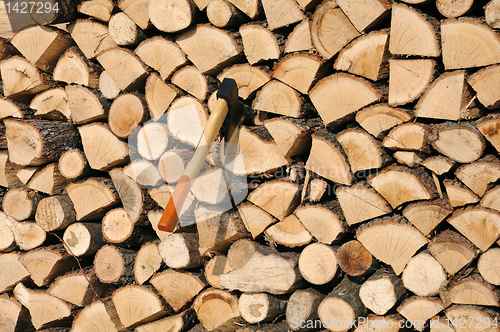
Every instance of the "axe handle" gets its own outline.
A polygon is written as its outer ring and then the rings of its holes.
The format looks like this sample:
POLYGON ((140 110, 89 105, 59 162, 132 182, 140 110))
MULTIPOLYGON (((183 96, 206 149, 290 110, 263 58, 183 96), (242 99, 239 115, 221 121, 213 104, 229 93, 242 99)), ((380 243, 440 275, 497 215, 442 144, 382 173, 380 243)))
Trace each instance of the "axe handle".
POLYGON ((173 232, 178 224, 178 214, 181 210, 186 198, 189 193, 192 183, 198 175, 210 150, 210 147, 218 133, 228 113, 228 103, 223 99, 219 99, 214 109, 209 118, 200 141, 192 158, 187 165, 166 207, 158 225, 158 229, 162 231, 173 232))

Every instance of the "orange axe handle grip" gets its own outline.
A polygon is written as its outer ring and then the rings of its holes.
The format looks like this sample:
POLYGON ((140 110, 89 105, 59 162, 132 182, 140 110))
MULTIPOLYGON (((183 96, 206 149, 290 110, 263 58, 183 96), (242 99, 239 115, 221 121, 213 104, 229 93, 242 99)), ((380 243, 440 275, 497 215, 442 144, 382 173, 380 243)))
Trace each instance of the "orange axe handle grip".
POLYGON ((180 212, 188 194, 190 190, 191 186, 191 179, 186 175, 182 175, 178 182, 176 187, 158 224, 158 229, 162 231, 173 232, 177 225, 179 220, 178 217, 178 211, 180 212))

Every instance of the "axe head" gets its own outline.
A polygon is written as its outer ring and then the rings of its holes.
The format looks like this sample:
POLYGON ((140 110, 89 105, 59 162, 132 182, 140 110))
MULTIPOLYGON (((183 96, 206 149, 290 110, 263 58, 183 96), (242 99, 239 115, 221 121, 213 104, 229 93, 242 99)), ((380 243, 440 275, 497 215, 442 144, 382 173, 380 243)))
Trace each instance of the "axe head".
MULTIPOLYGON (((228 114, 226 118, 224 123, 225 133, 225 142, 226 147, 237 143, 239 130, 239 127, 242 123, 244 119, 244 115, 243 108, 239 102, 238 91, 238 87, 235 80, 230 78, 225 78, 222 82, 217 93, 218 99, 224 99, 228 106, 228 114)), ((226 164, 232 161, 226 159, 224 163, 226 164)), ((229 155, 235 155, 233 153, 229 155)))

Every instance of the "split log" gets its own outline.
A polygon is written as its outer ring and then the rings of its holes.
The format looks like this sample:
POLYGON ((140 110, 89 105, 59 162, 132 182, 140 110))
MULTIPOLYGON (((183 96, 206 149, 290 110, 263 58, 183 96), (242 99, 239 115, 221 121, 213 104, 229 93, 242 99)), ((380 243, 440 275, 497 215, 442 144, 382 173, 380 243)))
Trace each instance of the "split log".
POLYGON ((455 329, 459 329, 461 325, 467 326, 470 324, 475 327, 476 322, 481 322, 476 329, 490 329, 493 331, 498 328, 492 325, 494 321, 498 321, 498 314, 494 311, 490 309, 482 307, 477 306, 463 305, 454 305, 446 310, 445 312, 447 319, 450 323, 455 329))
POLYGON ((42 169, 32 176, 31 180, 27 184, 28 188, 35 190, 39 192, 51 195, 60 194, 62 193, 67 183, 67 179, 60 174, 59 168, 57 163, 53 163, 46 166, 42 169))
POLYGON ((288 26, 292 24, 303 20, 305 17, 301 10, 296 2, 289 0, 261 0, 264 11, 268 24, 269 28, 271 31, 288 26))
POLYGON ((143 99, 135 94, 129 93, 127 94, 123 94, 114 99, 109 109, 108 122, 109 127, 112 133, 119 138, 127 139, 132 132, 146 119, 146 104, 143 99))
POLYGON ((359 0, 355 1, 347 0, 341 0, 337 2, 339 6, 359 32, 364 32, 379 24, 383 20, 387 18, 391 5, 388 1, 382 0, 359 0))
POLYGON ((59 244, 29 251, 19 258, 19 260, 29 272, 31 278, 36 285, 40 287, 50 284, 57 277, 62 274, 71 270, 77 266, 77 262, 71 255, 67 253, 62 244, 59 244))
POLYGON ((430 200, 437 197, 437 190, 434 182, 428 174, 423 169, 419 168, 411 169, 404 166, 390 166, 377 174, 368 177, 368 182, 381 196, 385 198, 390 205, 395 208, 407 202, 419 200, 430 200))
POLYGON ((482 118, 476 122, 476 127, 481 133, 493 146, 498 151, 500 151, 500 132, 496 129, 500 127, 500 117, 495 114, 493 114, 482 118))
POLYGON ((89 178, 83 181, 69 184, 67 187, 67 192, 73 204, 76 214, 76 219, 79 221, 96 219, 102 217, 108 209, 117 204, 119 200, 115 188, 109 179, 103 178, 89 178))
POLYGON ((344 218, 338 204, 334 201, 317 204, 306 204, 299 207, 294 211, 294 214, 309 233, 317 239, 319 243, 329 244, 340 239, 346 230, 344 223, 344 218))
POLYGON ((47 74, 43 73, 26 59, 19 56, 14 56, 6 60, 3 60, 0 64, 0 68, 3 84, 3 96, 21 100, 27 99, 34 95, 52 87, 52 82, 47 74))
POLYGON ((175 72, 170 79, 170 82, 174 84, 181 89, 195 97, 201 101, 203 101, 206 99, 208 91, 208 86, 207 77, 201 74, 201 72, 194 66, 184 66, 175 72))
POLYGON ((326 192, 328 185, 327 181, 315 175, 311 171, 306 171, 306 178, 303 188, 301 198, 301 202, 310 201, 308 202, 314 203, 319 202, 323 196, 326 192), (307 175, 309 175, 309 179, 307 180, 307 175))
POLYGON ((333 278, 337 275, 338 267, 336 253, 333 247, 319 243, 313 243, 303 249, 299 257, 298 263, 299 271, 306 281, 315 285, 323 285, 333 280, 333 278))
POLYGON ((63 275, 62 275, 55 280, 47 290, 47 293, 65 301, 80 307, 86 307, 103 293, 103 289, 92 269, 87 269, 79 271, 73 272, 63 275))
POLYGON ((238 64, 227 68, 217 76, 218 80, 222 82, 226 78, 231 78, 235 80, 237 84, 239 97, 245 100, 254 95, 252 94, 259 89, 272 79, 264 68, 255 67, 248 64, 238 64))
POLYGON ((101 283, 112 284, 120 286, 128 284, 128 282, 133 280, 133 264, 137 253, 135 251, 117 247, 109 244, 100 248, 95 255, 93 263, 95 273, 101 283))
POLYGON ((186 64, 187 60, 186 56, 177 44, 161 36, 156 36, 143 41, 136 49, 135 52, 144 63, 154 69, 160 74, 162 79, 165 80, 171 76, 175 70, 186 64))
POLYGON ((312 43, 310 29, 310 22, 308 18, 302 21, 301 23, 297 24, 293 31, 288 34, 285 44, 284 53, 290 53, 300 51, 307 51, 315 49, 312 43))
POLYGON ((497 186, 486 192, 481 201, 480 205, 487 208, 496 210, 500 212, 500 208, 499 204, 500 202, 499 198, 500 190, 500 186, 497 186))
POLYGON ((356 113, 356 121, 368 132, 378 139, 383 139, 388 131, 392 128, 400 124, 411 121, 413 119, 413 115, 409 112, 400 108, 395 108, 385 104, 375 104, 375 105, 367 107, 356 113))
POLYGON ((168 235, 165 239, 163 239, 159 245, 159 250, 160 254, 167 266, 173 269, 187 269, 199 267, 203 264, 203 260, 200 254, 198 240, 198 233, 176 233, 168 235))
POLYGON ((98 123, 94 123, 78 127, 79 130, 85 154, 91 168, 98 170, 105 171, 117 166, 121 166, 128 161, 129 157, 128 145, 117 138, 105 125, 98 123))
POLYGON ((19 283, 26 282, 29 278, 30 274, 23 265, 18 261, 22 254, 16 253, 11 253, 7 254, 0 254, 0 294, 11 290, 19 283))
POLYGON ((73 204, 68 195, 58 195, 41 199, 36 209, 35 219, 38 225, 39 225, 47 232, 64 229, 76 221, 76 213, 73 204))
POLYGON ((105 22, 109 22, 111 15, 114 8, 114 3, 110 0, 87 0, 81 2, 78 6, 77 10, 78 12, 94 18, 105 22))
POLYGON ((159 173, 158 169, 151 161, 143 160, 135 160, 123 168, 123 172, 129 177, 135 181, 140 186, 146 188, 151 188, 160 186, 164 182, 159 173))
POLYGON ((111 37, 116 44, 122 46, 130 46, 135 45, 139 43, 147 37, 142 30, 137 26, 135 22, 124 13, 123 12, 119 12, 110 17, 108 25, 108 30, 111 37))
POLYGON ((7 220, 11 217, 9 217, 3 213, 0 213, 0 251, 3 252, 9 252, 15 249, 16 247, 15 238, 14 234, 9 226, 9 224, 13 224, 11 220, 7 220))
POLYGON ((341 146, 333 133, 325 129, 317 131, 312 135, 312 145, 310 154, 305 166, 309 170, 327 179, 337 183, 348 185, 352 184, 353 178, 347 158, 341 146))
POLYGON ((435 298, 429 297, 410 297, 405 300, 397 309, 400 314, 410 322, 412 322, 413 328, 418 331, 423 331, 428 324, 427 322, 433 317, 440 312, 446 308, 441 301, 435 298))
POLYGON ((408 223, 401 217, 393 216, 372 221, 358 228, 356 232, 356 238, 375 258, 387 264, 391 265, 396 275, 400 274, 415 252, 421 247, 429 242, 418 230, 408 223), (391 245, 390 247, 382 248, 379 243, 386 243, 391 245))
POLYGON ((156 73, 152 73, 148 78, 146 82, 145 91, 145 98, 148 106, 150 117, 154 119, 158 118, 166 112, 171 104, 178 96, 179 92, 174 86, 164 82, 160 76, 156 73))
MULTIPOLYGON (((244 0, 227 0, 235 6, 245 14, 251 19, 255 18, 259 12, 259 2, 256 0, 252 0, 248 1, 244 0)), ((207 2, 208 5, 208 0, 195 0, 195 2, 207 2)), ((201 6, 199 10, 202 10, 201 6)))
POLYGON ((302 289, 297 290, 291 295, 286 307, 286 321, 291 331, 299 331, 303 330, 298 322, 310 322, 318 319, 318 307, 325 297, 325 295, 312 288, 302 289))
POLYGON ((244 223, 245 227, 251 234, 253 238, 255 238, 271 225, 278 221, 268 213, 259 207, 249 202, 245 202, 237 206, 240 216, 244 223))
POLYGON ((428 236, 453 210, 447 205, 439 201, 424 201, 422 202, 417 202, 409 204, 402 212, 405 218, 409 220, 415 227, 421 231, 423 235, 428 236))
MULTIPOLYGON (((376 81, 387 77, 389 73, 388 62, 389 57, 388 46, 388 31, 374 31, 364 36, 357 38, 341 50, 334 64, 335 69, 344 71, 376 81)), ((380 4, 379 0, 371 1, 380 4)), ((360 9, 353 8, 357 13, 360 9)), ((360 11, 366 13, 366 8, 360 11)))
POLYGON ((484 151, 485 147, 484 139, 480 132, 474 127, 465 125, 458 125, 454 123, 445 123, 433 126, 433 127, 428 138, 435 150, 442 154, 459 163, 470 163, 475 161, 481 157, 484 151))
POLYGON ((117 6, 129 17, 142 29, 149 29, 152 25, 148 14, 149 10, 149 1, 139 0, 119 0, 117 6))
POLYGON ((4 241, 4 251, 8 251, 5 249, 11 249, 7 245, 12 245, 11 240, 15 240, 15 243, 19 249, 24 250, 30 250, 38 247, 42 245, 46 238, 46 233, 40 226, 33 222, 28 221, 20 222, 10 217, 1 212, 0 217, 1 223, 3 223, 5 228, 10 229, 10 234, 6 231, 3 232, 6 237, 4 241))
POLYGON ((39 167, 28 167, 24 168, 20 168, 15 174, 20 181, 24 184, 28 184, 28 183, 35 173, 39 171, 39 167))
POLYGON ((145 80, 148 75, 148 68, 134 53, 128 50, 116 47, 111 49, 106 50, 97 55, 96 58, 102 66, 114 80, 122 91, 125 90, 133 90, 144 84, 145 80), (128 70, 124 70, 125 67, 128 70))
POLYGON ((18 176, 18 172, 24 169, 30 169, 13 163, 9 161, 9 156, 7 151, 0 151, 0 186, 4 187, 9 188, 17 186, 20 186, 24 184, 18 176))
POLYGON ((473 163, 464 165, 457 169, 455 173, 456 177, 474 192, 478 196, 482 197, 491 186, 492 183, 497 181, 500 177, 500 163, 498 159, 491 155, 487 155, 487 156, 473 163))
POLYGON ((226 0, 211 0, 208 4, 206 8, 207 17, 211 23, 215 26, 219 28, 238 26, 243 20, 243 16, 239 10, 232 4, 226 0))
POLYGON ((372 272, 378 267, 378 263, 369 251, 357 240, 352 240, 345 243, 337 249, 336 255, 339 266, 347 275, 354 277, 358 277, 370 274, 372 272))
POLYGON ((71 118, 71 110, 69 107, 68 98, 64 88, 54 88, 45 91, 35 96, 32 100, 30 104, 30 108, 36 110, 34 116, 40 116, 44 118, 49 120, 64 121, 71 118))
POLYGON ((446 70, 486 66, 500 62, 500 39, 494 30, 477 20, 469 18, 461 18, 459 19, 449 19, 442 22, 441 27, 442 52, 443 62, 446 70), (462 37, 457 38, 458 34, 462 37))
POLYGON ((313 238, 312 236, 302 224, 295 214, 291 214, 283 219, 283 220, 269 227, 264 233, 271 242, 279 244, 288 247, 294 247, 303 246, 311 242, 313 238))
POLYGON ((90 122, 103 120, 107 119, 107 114, 110 103, 102 98, 97 90, 91 90, 79 85, 67 85, 65 88, 71 113, 71 117, 74 123, 78 125, 85 124, 90 122))
POLYGON ((241 52, 240 46, 236 42, 232 36, 227 32, 208 25, 201 24, 186 31, 181 33, 176 37, 176 41, 189 58, 194 65, 199 69, 202 74, 215 74, 221 71, 227 64, 237 60, 241 52), (212 45, 212 47, 200 47, 200 45, 212 45))
POLYGON ((422 153, 415 152, 411 151, 396 151, 393 155, 397 162, 401 164, 405 165, 411 168, 413 168, 421 165, 422 162, 426 155, 422 153))
POLYGON ((284 301, 266 293, 243 293, 238 300, 238 305, 241 316, 247 323, 253 324, 271 321, 277 317, 285 313, 285 309, 287 305, 284 301))
POLYGON ((197 296, 199 292, 201 292, 205 286, 205 284, 197 275, 187 272, 180 272, 170 269, 169 269, 160 273, 156 274, 151 278, 150 282, 175 312, 179 312, 183 310, 189 302, 197 296))
POLYGON ((206 330, 210 331, 227 324, 230 326, 227 330, 236 330, 236 328, 233 324, 234 321, 238 321, 240 314, 238 307, 238 298, 227 291, 210 288, 198 295, 198 296, 193 303, 192 307, 196 312, 198 318, 205 328, 206 330))
POLYGON ((500 267, 498 263, 499 262, 498 258, 500 257, 500 248, 491 248, 485 252, 480 255, 477 265, 477 270, 481 275, 483 279, 491 284, 496 285, 500 285, 500 277, 499 270, 500 272, 500 267))
POLYGON ((500 235, 500 212, 478 206, 457 210, 446 221, 453 226, 457 230, 481 250, 485 251, 497 240, 500 235))
POLYGON ((448 158, 443 156, 431 156, 422 161, 422 166, 423 166, 430 170, 434 173, 438 175, 442 175, 449 172, 455 166, 455 162, 448 158))
POLYGON ((265 85, 258 93, 252 105, 254 109, 271 113, 283 115, 298 118, 303 116, 304 110, 302 106, 303 102, 298 92, 289 86, 277 80, 272 80, 265 85))
POLYGON ((78 149, 73 149, 67 151, 59 157, 58 166, 59 172, 66 178, 72 180, 88 174, 89 168, 88 163, 82 151, 78 149))
POLYGON ((148 242, 141 246, 141 247, 137 254, 134 264, 134 274, 136 282, 141 285, 148 281, 160 268, 162 266, 163 260, 160 255, 157 242, 148 242))
POLYGON ((299 203, 299 186, 292 182, 280 179, 276 179, 262 184, 249 194, 247 198, 249 202, 253 203, 281 221, 287 216, 290 215, 299 203))
POLYGON ((381 96, 369 82, 361 78, 348 74, 342 73, 338 73, 329 76, 321 80, 310 90, 309 95, 313 103, 326 126, 331 125, 337 126, 349 119, 353 117, 355 112, 368 105, 380 100, 381 96))
POLYGON ((499 305, 499 291, 491 285, 486 282, 477 274, 473 274, 468 277, 451 283, 439 293, 445 305, 457 304, 480 305, 498 307, 499 305))
POLYGON ((132 285, 128 285, 115 291, 112 296, 112 300, 116 310, 120 322, 127 328, 131 328, 139 324, 145 323, 156 320, 165 316, 168 312, 164 307, 158 295, 150 289, 144 286, 132 285))
POLYGON ((54 69, 53 79, 57 81, 65 82, 69 84, 73 83, 87 86, 91 88, 98 88, 99 76, 103 70, 99 66, 87 60, 81 51, 76 46, 68 49, 59 59, 54 69))
POLYGON ((480 201, 479 197, 475 194, 468 188, 457 180, 444 179, 443 183, 444 187, 445 187, 449 202, 452 208, 465 206, 466 205, 476 203, 480 201))
POLYGON ((392 308, 396 305, 405 293, 406 291, 401 280, 394 274, 389 272, 382 268, 376 272, 363 283, 359 291, 359 296, 365 307, 369 309, 378 315, 384 315, 392 308))
POLYGON ((35 215, 36 210, 39 203, 42 197, 34 190, 27 188, 13 188, 8 190, 5 194, 3 198, 2 207, 6 215, 11 217, 19 221, 28 219, 32 219, 35 215))
POLYGON ((295 53, 284 57, 273 67, 273 78, 277 79, 297 90, 303 94, 307 94, 312 85, 322 78, 326 72, 324 63, 320 57, 312 54, 299 53, 295 53))
POLYGON ((120 89, 118 85, 114 80, 109 74, 107 71, 103 70, 100 75, 99 78, 99 90, 104 97, 108 99, 112 99, 116 98, 119 94, 120 93, 120 89))
MULTIPOLYGON (((100 301, 96 301, 82 309, 76 316, 73 322, 72 329, 75 332, 82 332, 94 329, 97 331, 103 331, 116 332, 118 331, 109 314, 108 315, 108 310, 107 305, 100 301)), ((116 310, 114 310, 114 314, 116 315, 116 310)))
POLYGON ((190 26, 194 19, 195 11, 195 5, 192 1, 188 0, 176 1, 178 2, 171 1, 163 2, 165 1, 152 0, 148 6, 148 15, 151 22, 158 30, 169 33, 177 32, 185 29, 190 26))
POLYGON ((382 145, 386 148, 393 150, 405 150, 423 152, 431 152, 428 145, 429 127, 428 125, 417 123, 404 123, 397 126, 392 129, 383 140, 382 145))
POLYGON ((359 292, 361 285, 352 281, 347 277, 344 278, 323 300, 318 307, 318 315, 324 325, 331 331, 336 331, 340 332, 349 330, 352 324, 357 321, 358 317, 362 317, 366 311, 366 309, 361 301, 359 297, 359 292))
POLYGON ((39 329, 56 325, 57 326, 67 324, 68 320, 72 319, 70 306, 63 301, 43 292, 30 290, 21 283, 16 286, 14 290, 14 296, 19 302, 29 310, 31 317, 31 321, 36 330, 40 330, 39 329), (47 310, 48 306, 52 310, 47 310))
POLYGON ((326 59, 330 59, 352 40, 360 35, 360 34, 335 1, 330 0, 323 3, 317 7, 312 17, 311 26, 311 37, 312 43, 321 56, 326 59), (329 33, 325 33, 325 31, 329 31, 329 33))
POLYGON ((491 28, 498 29, 500 26, 499 22, 500 22, 498 15, 498 11, 500 8, 498 0, 492 0, 488 2, 488 4, 484 7, 485 11, 485 18, 486 22, 491 28))
POLYGON ((89 19, 78 19, 69 25, 67 28, 73 39, 83 53, 88 59, 92 59, 102 52, 106 50, 117 46, 109 34, 107 26, 105 25, 89 19))
POLYGON ((183 96, 172 103, 166 117, 167 121, 167 127, 172 137, 182 142, 190 145, 196 147, 201 137, 208 120, 208 112, 204 105, 198 100, 190 96, 183 96), (185 124, 189 121, 189 125, 185 124))
POLYGON ((402 275, 402 280, 404 287, 419 296, 432 296, 437 295, 442 285, 446 282, 447 278, 446 272, 438 261, 428 252, 424 251, 413 257, 409 261, 402 275))
POLYGON ((74 256, 89 256, 95 254, 104 244, 102 233, 102 226, 98 223, 75 223, 68 226, 65 231, 63 236, 63 240, 67 250, 74 256))
MULTIPOLYGON (((0 119, 9 118, 7 117, 19 118, 23 118, 27 115, 24 109, 26 107, 19 102, 16 102, 12 100, 1 98, 0 99, 0 107, 1 105, 0 114, 0 119)), ((30 108, 37 109, 35 108, 34 108, 30 106, 30 108)))
POLYGON ((11 40, 11 44, 19 50, 27 60, 29 60, 33 65, 46 72, 52 72, 59 58, 64 52, 68 48, 72 45, 73 42, 70 36, 57 28, 37 25, 29 26, 15 34, 11 40))
POLYGON ((242 39, 243 48, 245 56, 250 65, 270 60, 277 60, 280 56, 280 48, 276 36, 263 26, 256 24, 247 24, 240 27, 239 29, 242 39))
POLYGON ((176 315, 169 316, 165 318, 149 323, 139 326, 136 329, 137 332, 162 332, 164 331, 179 332, 190 329, 195 323, 196 319, 196 315, 194 309, 190 309, 176 315))
POLYGON ((389 50, 391 54, 406 55, 412 55, 428 57, 435 57, 439 56, 441 52, 438 41, 437 32, 437 25, 433 19, 426 16, 412 7, 402 4, 396 4, 392 6, 391 29, 389 40, 389 50))
MULTIPOLYGON (((141 157, 151 161, 156 160, 162 156, 167 148, 169 139, 168 137, 167 128, 164 124, 156 122, 149 121, 134 132, 138 133, 136 137, 129 137, 129 142, 137 151, 141 157), (137 139, 137 143, 133 141, 137 139)), ((136 121, 135 125, 139 125, 141 121, 136 121)), ((118 109, 121 111, 124 109, 118 109)))
POLYGON ((417 99, 424 91, 434 78, 436 62, 431 59, 389 59, 389 92, 388 101, 389 105, 394 106, 403 105, 411 102, 417 99))

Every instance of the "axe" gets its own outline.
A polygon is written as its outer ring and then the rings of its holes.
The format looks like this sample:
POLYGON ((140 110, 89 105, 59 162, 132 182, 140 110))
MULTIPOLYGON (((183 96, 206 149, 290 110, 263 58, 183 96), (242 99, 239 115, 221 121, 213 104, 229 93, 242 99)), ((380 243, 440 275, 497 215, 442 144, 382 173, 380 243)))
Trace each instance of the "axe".
MULTIPOLYGON (((235 143, 238 136, 238 128, 242 122, 243 118, 243 113, 238 100, 238 88, 234 79, 225 78, 221 84, 217 93, 217 102, 211 114, 192 158, 186 166, 183 174, 180 178, 159 222, 158 229, 162 231, 173 232, 179 221, 178 215, 191 188, 192 183, 198 175, 214 141, 223 123, 225 123, 225 143, 235 143)), ((225 160, 225 164, 229 161, 225 160)))

